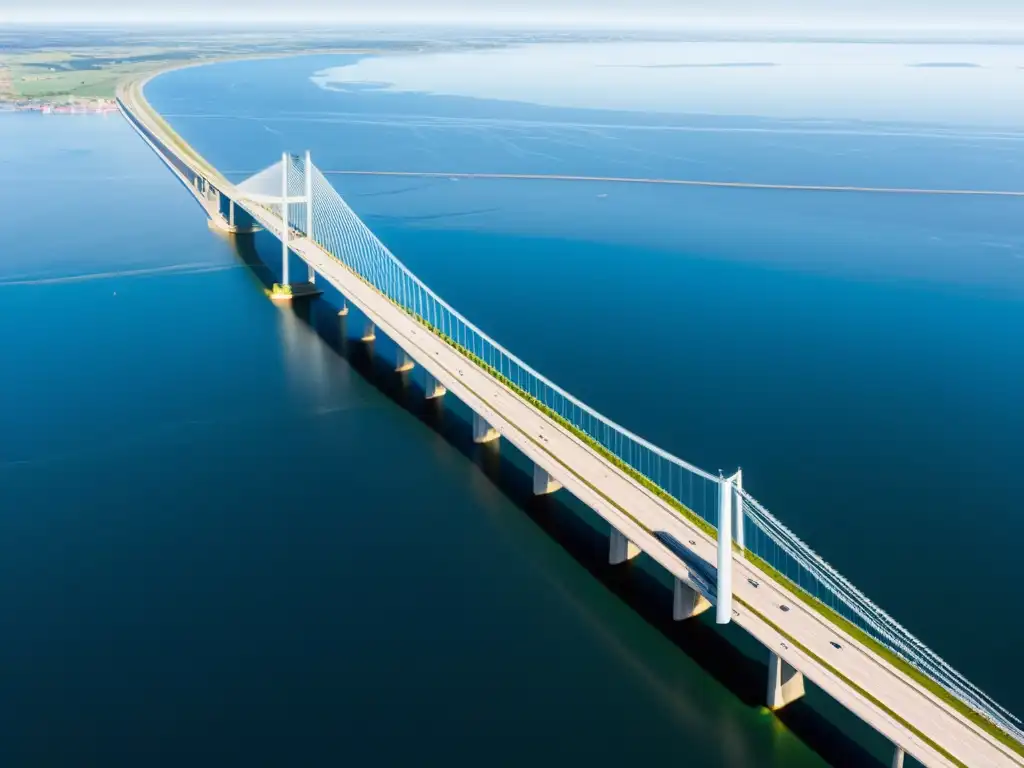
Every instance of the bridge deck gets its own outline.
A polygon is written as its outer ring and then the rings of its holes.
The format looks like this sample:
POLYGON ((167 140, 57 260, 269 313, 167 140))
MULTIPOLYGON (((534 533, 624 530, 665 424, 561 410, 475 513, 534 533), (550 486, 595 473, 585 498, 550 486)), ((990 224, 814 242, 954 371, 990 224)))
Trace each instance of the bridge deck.
MULTIPOLYGON (((716 563, 716 542, 578 438, 421 325, 307 237, 290 242, 293 251, 317 271, 451 393, 488 421, 499 433, 676 577, 693 584, 687 565, 654 535, 659 532, 671 534, 707 563, 716 563)), ((734 621, 843 705, 927 766, 1024 766, 1024 760, 936 696, 797 599, 767 575, 737 555, 734 565, 734 621)), ((233 198, 235 188, 192 152, 154 114, 142 97, 142 83, 133 83, 120 90, 125 107, 194 169, 215 178, 221 193, 231 197, 269 231, 281 232, 281 217, 261 207, 233 198)))

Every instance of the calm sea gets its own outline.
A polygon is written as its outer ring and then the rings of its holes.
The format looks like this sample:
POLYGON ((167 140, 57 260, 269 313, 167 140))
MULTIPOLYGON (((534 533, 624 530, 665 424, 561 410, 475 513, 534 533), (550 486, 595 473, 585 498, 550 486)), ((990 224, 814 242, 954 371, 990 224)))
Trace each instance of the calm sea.
MULTIPOLYGON (((342 326, 325 302, 297 311, 271 306, 261 291, 278 254, 271 239, 235 244, 211 234, 191 197, 119 119, 0 115, 0 200, 19 236, 0 255, 0 313, 7 327, 0 432, 3 704, 4 764, 264 764, 557 763, 764 766, 859 765, 888 758, 886 743, 815 691, 776 718, 762 710, 765 653, 734 628, 719 633, 709 617, 672 627, 665 577, 641 558, 625 570, 605 567, 605 528, 562 496, 534 501, 512 450, 474 447, 459 403, 423 404, 413 376, 393 375, 388 341, 363 349, 355 314, 342 326)), ((455 306, 539 370, 633 430, 709 470, 743 467, 746 486, 823 556, 977 684, 1018 713, 1024 709, 1016 656, 1024 637, 1015 563, 1024 452, 1024 257, 1021 200, 712 189, 588 182, 334 176, 331 180, 385 243, 455 306)), ((215 65, 165 75, 148 86, 148 97, 196 148, 237 180, 275 161, 282 151, 310 150, 322 170, 550 173, 911 187, 1018 189, 1024 142, 1005 115, 976 112, 973 122, 868 110, 858 120, 790 89, 787 110, 748 114, 701 101, 689 81, 656 82, 671 105, 588 102, 580 74, 562 100, 521 54, 498 62, 537 89, 533 104, 515 77, 494 84, 502 99, 486 99, 488 57, 421 64, 434 81, 404 81, 407 58, 312 57, 215 65), (476 82, 437 85, 468 62, 476 82)), ((712 78, 779 69, 721 53, 712 78)), ((632 74, 706 68, 640 57, 632 74)), ((923 67, 929 76, 964 78, 963 67, 923 67)))

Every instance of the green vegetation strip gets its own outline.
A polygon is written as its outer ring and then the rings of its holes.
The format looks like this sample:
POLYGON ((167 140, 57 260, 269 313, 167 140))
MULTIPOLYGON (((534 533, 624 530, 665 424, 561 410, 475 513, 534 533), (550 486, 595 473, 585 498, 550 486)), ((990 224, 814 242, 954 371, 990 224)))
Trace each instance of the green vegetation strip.
POLYGON ((443 340, 529 404, 569 431, 610 463, 637 482, 660 499, 668 504, 688 520, 713 538, 716 538, 716 529, 697 514, 685 506, 659 486, 609 450, 604 445, 510 380, 472 352, 418 316, 412 316, 443 340))
MULTIPOLYGON (((815 597, 749 550, 744 550, 745 558, 828 621, 841 629, 958 711, 970 721, 1018 754, 1024 757, 1024 745, 966 704, 932 679, 815 597)), ((504 386, 571 433, 617 468, 671 507, 683 517, 713 539, 717 541, 717 529, 578 427, 514 383, 490 365, 422 317, 380 292, 378 288, 335 256, 329 254, 347 270, 504 386)), ((827 669, 863 695, 935 749, 959 766, 964 765, 929 738, 787 634, 761 614, 736 598, 751 611, 827 669)), ((133 83, 128 86, 139 88, 133 105, 144 107, 148 117, 185 153, 204 170, 209 169, 211 175, 219 176, 209 163, 194 151, 148 104, 142 94, 140 85, 133 83)), ((558 459, 529 435, 520 429, 523 434, 644 531, 653 535, 653 531, 558 459)))
POLYGON ((171 128, 169 124, 148 104, 143 94, 143 88, 153 75, 141 81, 129 81, 125 87, 125 93, 133 106, 144 112, 148 122, 155 124, 158 133, 163 133, 165 137, 201 171, 208 175, 208 180, 225 181, 215 169, 171 128))

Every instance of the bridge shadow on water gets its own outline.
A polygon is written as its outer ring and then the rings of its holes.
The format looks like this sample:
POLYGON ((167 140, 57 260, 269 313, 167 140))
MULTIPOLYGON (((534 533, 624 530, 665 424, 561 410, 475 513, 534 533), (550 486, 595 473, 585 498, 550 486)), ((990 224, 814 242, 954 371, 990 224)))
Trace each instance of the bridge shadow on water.
MULTIPOLYGON (((396 346, 379 332, 375 342, 360 341, 364 318, 353 307, 344 318, 337 313, 344 299, 330 286, 323 286, 324 294, 318 298, 293 301, 289 309, 360 376, 397 405, 424 423, 481 470, 483 475, 596 580, 614 594, 745 705, 763 711, 768 676, 767 651, 738 627, 717 628, 712 610, 695 619, 679 622, 672 620, 672 587, 667 574, 658 579, 659 566, 642 554, 624 565, 613 566, 608 563, 609 537, 606 523, 564 491, 542 497, 533 495, 531 462, 505 441, 479 445, 472 441, 472 412, 449 395, 436 400, 426 400, 418 369, 396 373, 396 346)), ((886 765, 847 731, 859 722, 836 705, 827 708, 844 721, 841 727, 820 711, 817 705, 832 702, 810 685, 809 695, 773 715, 832 767, 845 768, 886 765)), ((252 269, 250 274, 267 291, 277 278, 260 257, 251 237, 232 238, 238 258, 252 269)), ((863 735, 875 734, 862 724, 863 735)))

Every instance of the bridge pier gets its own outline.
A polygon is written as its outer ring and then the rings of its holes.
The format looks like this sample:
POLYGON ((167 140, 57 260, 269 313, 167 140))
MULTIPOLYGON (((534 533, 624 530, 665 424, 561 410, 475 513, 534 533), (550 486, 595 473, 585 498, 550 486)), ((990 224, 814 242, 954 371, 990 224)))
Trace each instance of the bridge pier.
POLYGON ((426 373, 425 378, 425 398, 429 400, 442 397, 447 392, 446 388, 437 381, 430 373, 426 373))
POLYGON ((480 416, 474 412, 473 417, 473 441, 478 444, 484 444, 498 439, 500 435, 497 431, 480 416))
POLYGON ((533 491, 534 495, 543 495, 552 493, 562 488, 562 484, 553 479, 543 468, 534 463, 533 482, 533 491))
POLYGON ((641 551, 638 546, 631 541, 623 534, 613 527, 611 527, 609 545, 609 563, 612 565, 617 565, 625 562, 637 556, 641 551))
POLYGON ((767 696, 767 707, 772 710, 777 710, 801 698, 805 693, 804 675, 790 665, 774 652, 769 651, 770 656, 769 661, 767 696))
POLYGON ((397 357, 396 372, 403 372, 411 370, 415 365, 412 359, 405 350, 399 347, 397 357))
POLYGON ((211 213, 209 223, 210 228, 234 235, 252 234, 263 230, 248 213, 243 210, 236 210, 234 199, 228 198, 227 215, 224 214, 222 203, 218 202, 215 213, 211 213))
POLYGON ((242 224, 232 224, 220 214, 213 214, 208 221, 208 226, 212 229, 232 235, 240 235, 255 234, 263 229, 255 224, 246 225, 242 224))
POLYGON ((679 578, 675 578, 673 592, 673 620, 679 621, 695 617, 707 610, 712 604, 698 591, 691 587, 679 578))
POLYGON ((364 342, 371 342, 375 340, 376 336, 376 328, 372 321, 367 320, 360 340, 364 342))
POLYGON ((316 296, 321 293, 313 283, 305 282, 299 283, 275 283, 270 292, 270 299, 278 302, 289 301, 300 298, 316 296))
POLYGON ((894 751, 891 766, 891 768, 903 768, 905 752, 900 746, 894 744, 894 751))

